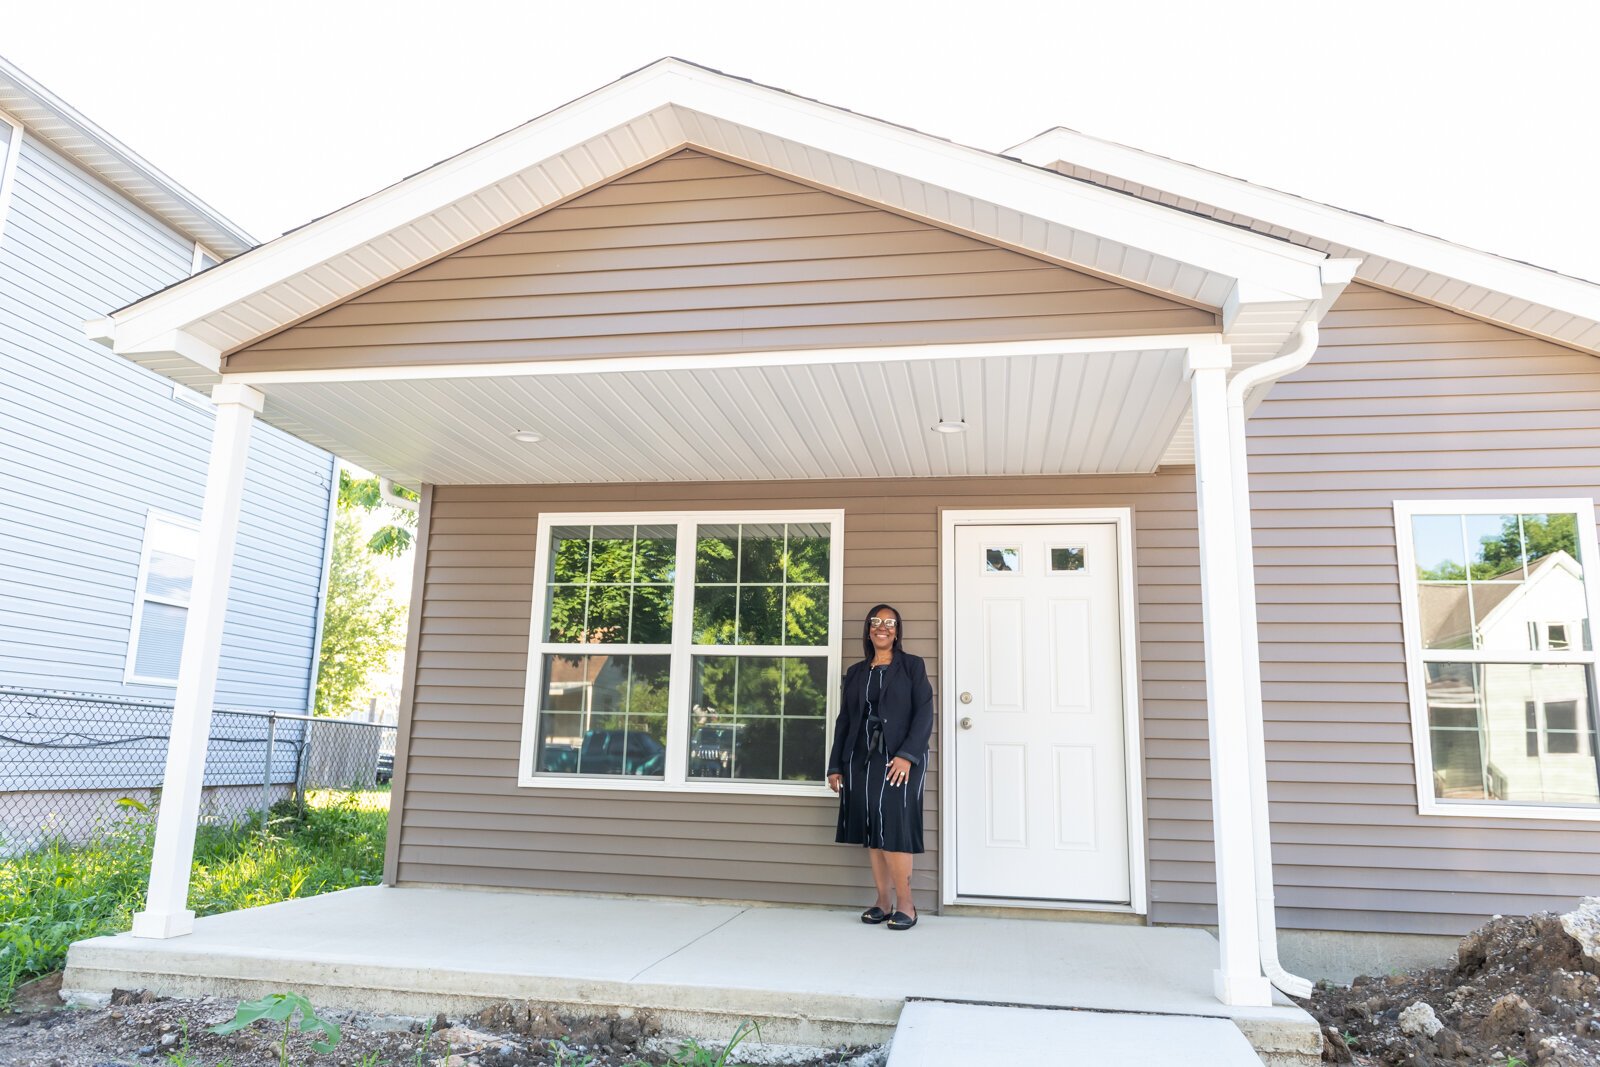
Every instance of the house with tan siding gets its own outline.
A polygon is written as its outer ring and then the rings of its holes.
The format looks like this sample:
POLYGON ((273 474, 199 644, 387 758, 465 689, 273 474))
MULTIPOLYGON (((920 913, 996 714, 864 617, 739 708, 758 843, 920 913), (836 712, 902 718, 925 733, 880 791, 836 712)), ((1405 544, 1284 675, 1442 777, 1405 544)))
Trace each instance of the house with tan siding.
MULTIPOLYGON (((1566 907, 1600 882, 1595 720, 1596 498, 1600 488, 1600 287, 1067 131, 1050 131, 1003 154, 988 153, 669 58, 88 327, 117 353, 210 396, 218 411, 192 606, 202 636, 225 601, 246 442, 260 420, 421 492, 420 538, 385 877, 388 883, 860 907, 872 883, 858 851, 833 844, 837 801, 823 781, 840 688, 868 608, 885 601, 903 612, 906 649, 926 658, 939 709, 923 800, 928 834, 913 885, 926 912, 1080 917, 1219 928, 1218 998, 1243 1005, 1306 989, 1278 952, 1326 936, 1458 935, 1490 915, 1566 907)), ((174 741, 149 900, 136 936, 185 934, 188 842, 204 750, 174 741)), ((213 635, 185 645, 178 722, 203 738, 217 669, 213 635)))

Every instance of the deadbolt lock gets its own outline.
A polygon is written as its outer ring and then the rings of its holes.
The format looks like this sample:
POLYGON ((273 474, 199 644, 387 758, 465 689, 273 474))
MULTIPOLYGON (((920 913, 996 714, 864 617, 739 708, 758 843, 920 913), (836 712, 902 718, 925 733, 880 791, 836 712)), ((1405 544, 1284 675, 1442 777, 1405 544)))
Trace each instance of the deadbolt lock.
POLYGON ((972 701, 972 696, 970 692, 963 692, 959 694, 959 699, 962 704, 970 704, 972 701))

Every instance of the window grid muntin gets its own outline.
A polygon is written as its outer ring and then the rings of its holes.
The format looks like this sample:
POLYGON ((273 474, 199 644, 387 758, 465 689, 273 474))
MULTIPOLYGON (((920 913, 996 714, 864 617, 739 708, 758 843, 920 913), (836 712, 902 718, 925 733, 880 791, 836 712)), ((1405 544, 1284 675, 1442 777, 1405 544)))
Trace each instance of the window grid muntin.
MULTIPOLYGON (((694 550, 700 528, 707 525, 774 524, 814 528, 828 553, 822 582, 788 584, 826 589, 830 598, 821 624, 831 636, 840 632, 843 532, 843 510, 796 510, 779 512, 661 512, 546 514, 538 522, 538 550, 533 618, 546 619, 554 562, 550 557, 553 536, 558 528, 627 525, 672 527, 678 542, 672 591, 671 695, 669 702, 666 781, 619 777, 536 773, 539 691, 530 688, 524 700, 523 736, 519 757, 519 785, 617 789, 654 789, 787 795, 826 795, 826 786, 818 783, 693 779, 687 778, 689 698, 692 659, 698 651, 724 656, 776 656, 825 660, 830 674, 839 674, 840 649, 836 641, 818 645, 696 645, 693 640, 691 611, 679 610, 693 601, 696 554, 694 550), (675 741, 682 736, 682 751, 675 741)), ((623 654, 662 651, 670 646, 618 642, 601 644, 547 641, 548 631, 534 627, 530 646, 532 658, 552 654, 623 654)), ((837 686, 827 686, 824 733, 818 764, 823 763, 838 702, 837 686)))
MULTIPOLYGON (((1588 720, 1579 715, 1579 736, 1587 736, 1590 752, 1600 754, 1600 712, 1595 708, 1600 691, 1600 651, 1592 637, 1593 621, 1600 612, 1600 581, 1593 571, 1600 557, 1596 547, 1594 502, 1581 498, 1566 499, 1396 501, 1394 507, 1401 568, 1404 633, 1410 681, 1413 731, 1416 744, 1420 812, 1424 814, 1480 814, 1484 817, 1578 818, 1588 820, 1600 819, 1600 805, 1590 802, 1464 800, 1435 797, 1431 785, 1433 762, 1430 709, 1424 682, 1429 663, 1458 663, 1479 669, 1496 664, 1579 666, 1586 668, 1588 720), (1584 617, 1578 647, 1567 652, 1535 648, 1525 652, 1483 648, 1424 648, 1419 591, 1423 583, 1414 543, 1416 521, 1423 518, 1493 515, 1517 515, 1523 577, 1529 574, 1525 518, 1573 515, 1575 520, 1575 560, 1582 570, 1584 617)), ((1600 776, 1600 758, 1597 754, 1596 774, 1600 776)), ((1470 556, 1463 561, 1470 573, 1470 556)), ((1464 521, 1461 535, 1466 551, 1464 521)), ((1540 734, 1544 733, 1541 713, 1540 734)))

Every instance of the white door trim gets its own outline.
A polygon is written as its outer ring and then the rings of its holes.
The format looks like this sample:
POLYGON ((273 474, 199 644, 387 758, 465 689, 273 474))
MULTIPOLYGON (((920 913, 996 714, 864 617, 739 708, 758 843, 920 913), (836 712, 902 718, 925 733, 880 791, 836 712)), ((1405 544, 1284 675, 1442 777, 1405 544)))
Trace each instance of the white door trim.
POLYGON ((1023 509, 940 509, 940 752, 940 901, 948 906, 968 903, 1070 910, 1149 912, 1144 837, 1143 773, 1132 535, 1131 508, 1023 509), (957 857, 955 767, 953 739, 957 714, 955 687, 951 684, 955 661, 955 531, 958 526, 1050 524, 1060 523, 1115 523, 1118 548, 1122 662, 1121 668, 1124 711, 1130 904, 1118 905, 960 898, 956 886, 957 857))

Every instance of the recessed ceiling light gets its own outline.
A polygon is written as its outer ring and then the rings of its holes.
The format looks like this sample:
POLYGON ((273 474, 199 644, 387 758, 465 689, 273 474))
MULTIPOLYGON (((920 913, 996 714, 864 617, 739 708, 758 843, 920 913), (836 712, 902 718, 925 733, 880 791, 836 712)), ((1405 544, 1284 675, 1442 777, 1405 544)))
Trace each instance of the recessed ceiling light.
POLYGON ((957 434, 965 432, 968 427, 964 420, 950 420, 946 419, 940 421, 931 427, 932 431, 943 434, 957 434))
POLYGON ((527 443, 536 443, 542 441, 542 435, 538 432, 526 430, 513 431, 512 436, 516 441, 527 443))

